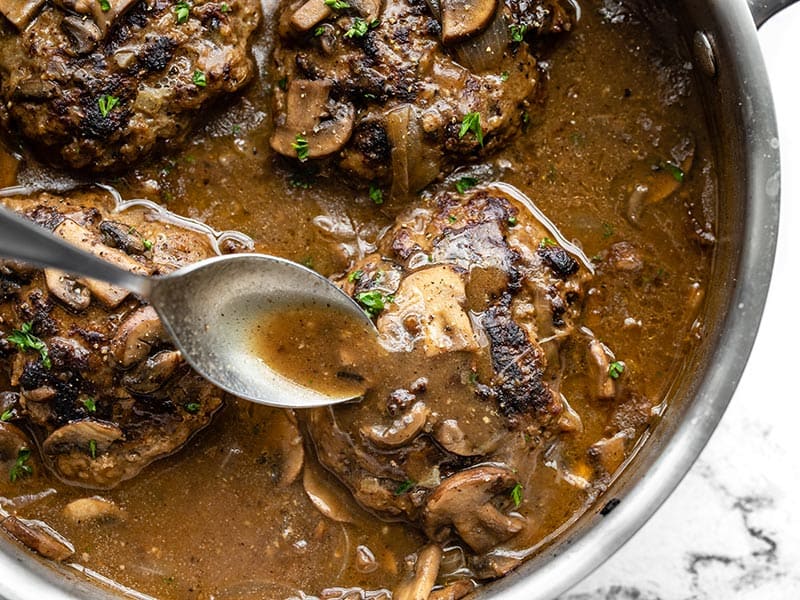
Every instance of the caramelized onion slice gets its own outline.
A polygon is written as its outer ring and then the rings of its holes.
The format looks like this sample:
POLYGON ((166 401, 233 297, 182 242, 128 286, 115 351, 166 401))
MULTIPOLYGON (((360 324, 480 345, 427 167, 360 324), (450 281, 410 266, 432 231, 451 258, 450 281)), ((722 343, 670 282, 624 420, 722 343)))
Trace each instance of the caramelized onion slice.
POLYGON ((422 131, 416 111, 412 105, 405 104, 389 112, 386 117, 387 134, 392 144, 391 156, 392 178, 392 196, 401 196, 416 192, 435 179, 440 169, 439 156, 432 156, 430 151, 426 151, 422 138, 422 131))
POLYGON ((474 73, 497 71, 511 42, 508 25, 505 17, 501 11, 497 11, 495 17, 488 28, 483 32, 454 46, 453 50, 457 61, 464 67, 474 73))

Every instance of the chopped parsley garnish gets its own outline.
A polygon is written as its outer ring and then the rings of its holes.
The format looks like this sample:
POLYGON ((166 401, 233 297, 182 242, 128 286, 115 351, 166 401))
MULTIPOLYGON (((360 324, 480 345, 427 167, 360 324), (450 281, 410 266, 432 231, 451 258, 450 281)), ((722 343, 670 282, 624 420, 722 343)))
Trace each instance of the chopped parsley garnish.
POLYGON ((324 0, 325 5, 332 9, 337 11, 350 8, 350 4, 342 0, 324 0))
POLYGON ((292 147, 296 152, 298 158, 302 163, 308 159, 309 151, 309 147, 307 139, 300 134, 295 135, 295 140, 292 144, 292 147))
POLYGON ((356 299, 364 308, 366 313, 371 317, 375 317, 383 311, 387 303, 392 301, 392 296, 386 296, 381 292, 377 290, 371 290, 373 291, 362 292, 356 295, 356 299))
POLYGON ((345 32, 344 37, 349 38, 360 38, 366 35, 370 29, 377 27, 380 22, 376 19, 371 20, 373 21, 368 22, 361 18, 356 17, 349 29, 345 32))
POLYGON ((145 249, 148 251, 152 249, 154 245, 152 241, 147 239, 142 239, 142 243, 145 249))
POLYGON ((89 413, 96 413, 96 403, 93 397, 88 397, 81 402, 89 413))
POLYGON ((221 5, 220 9, 223 13, 227 13, 231 11, 231 9, 228 3, 224 2, 221 5))
POLYGON ((106 118, 119 102, 119 98, 108 94, 104 94, 98 98, 98 104, 102 117, 106 118))
POLYGON ((383 204, 384 199, 382 190, 378 187, 371 184, 369 191, 369 196, 372 201, 377 205, 383 204))
POLYGON ((547 236, 540 241, 539 246, 540 248, 549 247, 547 246, 553 247, 558 245, 557 242, 547 236))
POLYGON ((455 187, 459 194, 464 194, 468 190, 476 186, 478 182, 477 178, 465 176, 467 177, 462 177, 455 183, 455 187))
POLYGON ((39 353, 45 368, 50 369, 52 365, 48 353, 47 347, 43 341, 31 333, 33 323, 27 322, 21 326, 21 329, 13 331, 8 337, 8 341, 13 343, 22 351, 34 351, 39 353))
POLYGON ((277 80, 276 84, 278 88, 284 91, 287 89, 288 85, 288 78, 285 76, 277 80))
POLYGON ((9 421, 13 418, 14 414, 12 409, 7 409, 7 410, 3 412, 0 416, 0 421, 4 422, 8 422, 9 421))
POLYGON ((625 364, 620 361, 615 361, 610 364, 608 371, 608 376, 616 380, 621 376, 625 369, 625 364))
POLYGON ((480 119, 480 112, 470 112, 463 118, 459 134, 459 139, 463 138, 468 132, 472 132, 480 145, 483 146, 483 134, 480 119))
POLYGON ((189 18, 191 7, 190 3, 184 0, 177 2, 174 8, 176 16, 176 20, 178 24, 182 24, 187 22, 189 18))
POLYGON ((454 215, 450 214, 449 216, 448 214, 448 222, 452 224, 456 222, 457 221, 457 217, 454 215))
POLYGON ((89 451, 92 459, 96 459, 97 453, 97 442, 93 439, 89 441, 89 451))
POLYGON ((683 183, 685 179, 685 173, 680 167, 673 163, 669 161, 662 161, 657 165, 659 169, 667 171, 678 183, 683 183))
POLYGON ((19 479, 29 476, 34 472, 31 466, 26 464, 31 455, 30 449, 24 447, 19 449, 16 461, 9 474, 9 478, 11 482, 15 482, 19 479))
POLYGON ((395 490, 395 495, 401 495, 411 490, 415 485, 415 481, 408 479, 401 483, 395 490))
POLYGON ((505 71, 501 73, 500 77, 503 82, 507 81, 509 79, 510 73, 507 71, 505 71))
POLYGON ((313 33, 314 37, 318 37, 322 36, 325 32, 325 27, 323 26, 319 26, 315 28, 313 33))
POLYGON ((198 413, 201 407, 200 403, 195 402, 191 402, 186 404, 184 408, 185 408, 188 413, 194 414, 198 413))
POLYGON ((614 233, 614 230, 610 223, 604 222, 603 224, 602 222, 603 234, 603 238, 607 238, 611 237, 614 233))
POLYGON ((107 12, 111 9, 111 5, 109 0, 98 0, 98 2, 102 11, 103 12, 107 12))
POLYGON ((515 508, 519 508, 522 502, 523 496, 523 488, 522 484, 518 483, 511 489, 510 496, 514 504, 515 508))
POLYGON ((192 83, 198 87, 206 87, 207 81, 206 75, 203 71, 199 70, 195 70, 192 76, 192 83))
POLYGON ((528 131, 530 124, 530 116, 528 112, 523 112, 521 116, 522 131, 525 133, 528 131))
POLYGON ((363 276, 363 271, 359 269, 350 273, 347 278, 348 282, 352 283, 357 281, 361 279, 363 276))
POLYGON ((508 225, 512 227, 516 225, 518 222, 517 217, 512 215, 513 216, 508 217, 507 221, 508 225))
POLYGON ((513 24, 509 26, 512 42, 519 43, 523 41, 528 28, 526 25, 518 24, 513 24))

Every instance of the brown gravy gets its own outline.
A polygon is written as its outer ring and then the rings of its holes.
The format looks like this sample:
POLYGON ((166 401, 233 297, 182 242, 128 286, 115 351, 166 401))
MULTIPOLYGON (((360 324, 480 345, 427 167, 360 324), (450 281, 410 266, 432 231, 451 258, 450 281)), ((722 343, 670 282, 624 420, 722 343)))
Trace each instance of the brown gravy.
MULTIPOLYGON (((663 399, 703 326, 697 319, 714 251, 696 233, 714 231, 716 187, 709 134, 681 42, 635 18, 612 19, 606 2, 584 0, 581 22, 549 59, 548 99, 531 117, 531 128, 491 161, 502 170, 502 179, 521 188, 598 267, 583 309, 581 326, 612 347, 625 366, 625 379, 647 403, 598 403, 592 398, 589 368, 576 343, 567 343, 560 366, 561 391, 582 419, 583 429, 563 438, 547 457, 532 451, 529 461, 540 466, 530 472, 519 510, 537 523, 515 542, 519 555, 532 555, 596 500, 608 481, 592 481, 586 450, 610 430, 628 429, 637 440, 661 418, 663 399), (637 184, 659 174, 652 168, 668 160, 670 149, 689 139, 694 147, 694 160, 678 187, 666 182, 667 196, 652 202, 634 195, 637 184), (638 248, 640 263, 633 270, 619 252, 622 241, 638 248)), ((102 494, 125 511, 125 518, 77 525, 62 514, 65 504, 94 492, 64 485, 33 459, 33 477, 0 481, 4 508, 23 517, 44 520, 75 544, 75 562, 139 592, 165 599, 298 598, 303 593, 326 598, 384 598, 404 576, 408 557, 426 542, 420 531, 401 522, 382 522, 356 505, 345 488, 315 462, 310 448, 306 448, 309 481, 279 486, 272 465, 279 459, 269 440, 286 426, 282 412, 233 399, 182 451, 151 466, 139 476, 102 494), (326 504, 335 518, 321 514, 307 489, 327 490, 326 504)), ((379 206, 340 179, 331 180, 285 166, 269 152, 268 87, 274 83, 267 68, 238 102, 221 110, 182 152, 154 161, 113 180, 124 197, 146 197, 221 229, 239 229, 256 239, 258 249, 299 261, 326 275, 346 273, 359 244, 373 244, 404 207, 387 202, 379 206)), ((301 367, 275 341, 292 339, 299 348, 310 338, 308 312, 280 322, 267 321, 258 350, 292 377, 319 376, 339 386, 336 344, 350 345, 348 329, 326 321, 314 323, 336 339, 321 357, 315 348, 301 354, 301 367)), ((459 354, 431 361, 412 356, 413 365, 388 370, 376 395, 413 376, 432 373, 427 394, 467 395, 475 366, 459 354)), ((462 548, 445 547, 439 583, 453 581, 464 567, 462 548)), ((15 182, 27 183, 50 174, 27 157, 15 182)), ((366 403, 346 407, 341 416, 345 422, 372 408, 366 403)), ((477 430, 490 414, 480 414, 470 424, 477 430)), ((414 200, 429 206, 429 195, 414 200)), ((269 46, 268 31, 259 53, 269 46)))

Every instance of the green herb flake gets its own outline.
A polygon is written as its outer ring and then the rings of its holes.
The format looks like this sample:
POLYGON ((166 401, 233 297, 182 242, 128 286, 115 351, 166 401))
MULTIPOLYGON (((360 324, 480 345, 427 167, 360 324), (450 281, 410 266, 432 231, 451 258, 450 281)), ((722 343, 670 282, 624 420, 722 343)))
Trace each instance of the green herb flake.
POLYGON ((3 412, 0 416, 0 421, 4 422, 8 422, 9 421, 13 418, 14 414, 13 410, 11 409, 7 409, 7 410, 3 412))
POLYGON ((344 37, 349 39, 356 38, 360 38, 365 36, 369 30, 369 24, 363 19, 359 17, 355 17, 349 29, 345 32, 344 37))
POLYGON ((309 269, 314 270, 314 261, 313 257, 309 256, 306 256, 301 262, 302 265, 309 269))
POLYGON ((186 1, 180 1, 175 5, 174 9, 176 16, 176 20, 178 24, 183 24, 187 22, 189 18, 191 7, 190 3, 186 1))
POLYGON ((52 364, 48 354, 47 347, 43 341, 31 333, 32 329, 32 323, 26 321, 19 330, 15 330, 7 337, 8 341, 14 343, 20 351, 34 351, 39 353, 43 364, 47 369, 51 368, 52 364))
POLYGON ((478 381, 478 373, 475 371, 471 371, 468 378, 468 382, 472 385, 475 385, 478 381))
POLYGON ((517 225, 518 221, 517 217, 512 215, 513 216, 508 217, 507 221, 508 225, 512 227, 517 225))
POLYGON ((111 5, 109 0, 98 0, 98 2, 102 12, 107 12, 111 9, 111 5))
POLYGON ((347 278, 348 282, 353 283, 360 280, 363 276, 363 271, 359 269, 350 273, 349 273, 347 278))
POLYGON ((324 4, 333 10, 337 11, 347 9, 351 7, 348 3, 342 0, 324 0, 324 4))
POLYGON ((24 447, 19 449, 16 461, 9 473, 9 479, 12 483, 18 480, 26 477, 32 475, 33 471, 32 467, 26 463, 31 455, 30 449, 24 447))
POLYGON ((147 239, 142 239, 142 243, 145 249, 148 251, 152 250, 154 244, 151 240, 147 239))
POLYGON ((110 113, 119 103, 119 98, 112 95, 104 94, 98 98, 98 106, 100 110, 102 117, 106 119, 110 113))
POLYGON ((608 239, 606 238, 610 238, 614 234, 614 230, 611 224, 610 224, 606 222, 602 223, 603 234, 603 238, 608 239))
POLYGON ((203 71, 199 70, 195 70, 192 76, 192 82, 195 86, 203 88, 207 86, 207 79, 206 75, 203 71))
POLYGON ((231 12, 231 8, 229 4, 225 2, 222 2, 220 8, 221 12, 226 13, 227 13, 231 12))
POLYGON ((510 496, 514 504, 515 508, 519 508, 522 502, 523 498, 523 488, 522 484, 518 483, 511 489, 510 496))
POLYGON ((373 203, 377 205, 383 204, 384 200, 383 194, 382 190, 378 187, 371 184, 369 191, 369 196, 373 203))
POLYGON ((308 158, 309 152, 309 145, 307 139, 300 134, 295 135, 295 141, 292 143, 292 147, 296 152, 298 158, 301 162, 305 162, 308 158))
POLYGON ((324 26, 319 26, 314 29, 313 34, 314 37, 319 37, 321 36, 325 33, 326 29, 324 26))
POLYGON ((519 43, 523 41, 528 28, 525 24, 513 24, 509 26, 512 42, 519 43))
POLYGON ((451 224, 455 223, 457 221, 457 217, 451 214, 452 215, 448 215, 448 222, 451 224))
POLYGON ((187 403, 184 407, 186 411, 192 414, 194 414, 198 413, 201 407, 200 403, 194 402, 189 402, 191 403, 187 403))
POLYGON ((463 138, 468 132, 472 132, 480 145, 483 146, 483 134, 480 120, 481 117, 479 112, 470 112, 463 118, 459 132, 459 139, 463 138))
POLYGON ((96 413, 96 403, 93 397, 88 397, 82 401, 82 403, 86 410, 90 413, 96 413))
POLYGON ((364 308, 365 312, 371 317, 377 317, 380 312, 383 311, 387 303, 391 302, 393 298, 392 296, 386 296, 381 292, 377 290, 358 293, 356 299, 364 308))
POLYGON ((669 161, 662 161, 656 166, 661 170, 668 172, 677 182, 682 184, 685 179, 685 172, 677 165, 669 161))
POLYGON ((288 86, 288 79, 285 75, 284 77, 280 78, 276 83, 276 84, 280 90, 286 91, 288 86))
POLYGON ((395 489, 395 495, 401 495, 408 492, 415 486, 415 482, 411 479, 407 479, 402 483, 395 489))
POLYGON ((478 181, 475 177, 462 177, 455 183, 455 187, 459 194, 464 194, 468 190, 476 186, 478 181))
POLYGON ((548 237, 544 237, 539 243, 539 247, 541 248, 558 246, 557 242, 552 239, 548 237))
POLYGON ((613 379, 618 379, 622 375, 625 370, 625 364, 620 361, 615 361, 610 364, 608 371, 608 375, 613 379))
POLYGON ((89 441, 89 452, 92 459, 96 459, 97 455, 97 444, 96 440, 93 439, 89 441))
POLYGON ((505 71, 501 73, 500 77, 501 81, 505 82, 509 79, 510 75, 511 74, 507 71, 505 71))

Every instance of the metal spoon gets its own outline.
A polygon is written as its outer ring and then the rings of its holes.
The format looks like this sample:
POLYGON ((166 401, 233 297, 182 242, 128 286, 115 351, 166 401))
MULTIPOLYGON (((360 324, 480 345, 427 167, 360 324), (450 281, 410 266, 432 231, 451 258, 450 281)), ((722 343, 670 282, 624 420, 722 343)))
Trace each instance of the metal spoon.
POLYGON ((125 271, 89 253, 75 247, 42 228, 0 207, 0 255, 43 267, 49 267, 103 281, 126 289, 149 301, 157 312, 166 330, 185 359, 197 372, 217 386, 239 397, 259 403, 282 407, 310 407, 328 405, 350 400, 361 394, 340 392, 338 396, 321 392, 299 384, 273 370, 253 353, 251 339, 255 326, 269 308, 285 306, 318 306, 340 311, 374 331, 373 323, 355 301, 320 274, 299 264, 273 256, 257 254, 240 254, 215 257, 188 266, 162 277, 145 277, 125 271))

